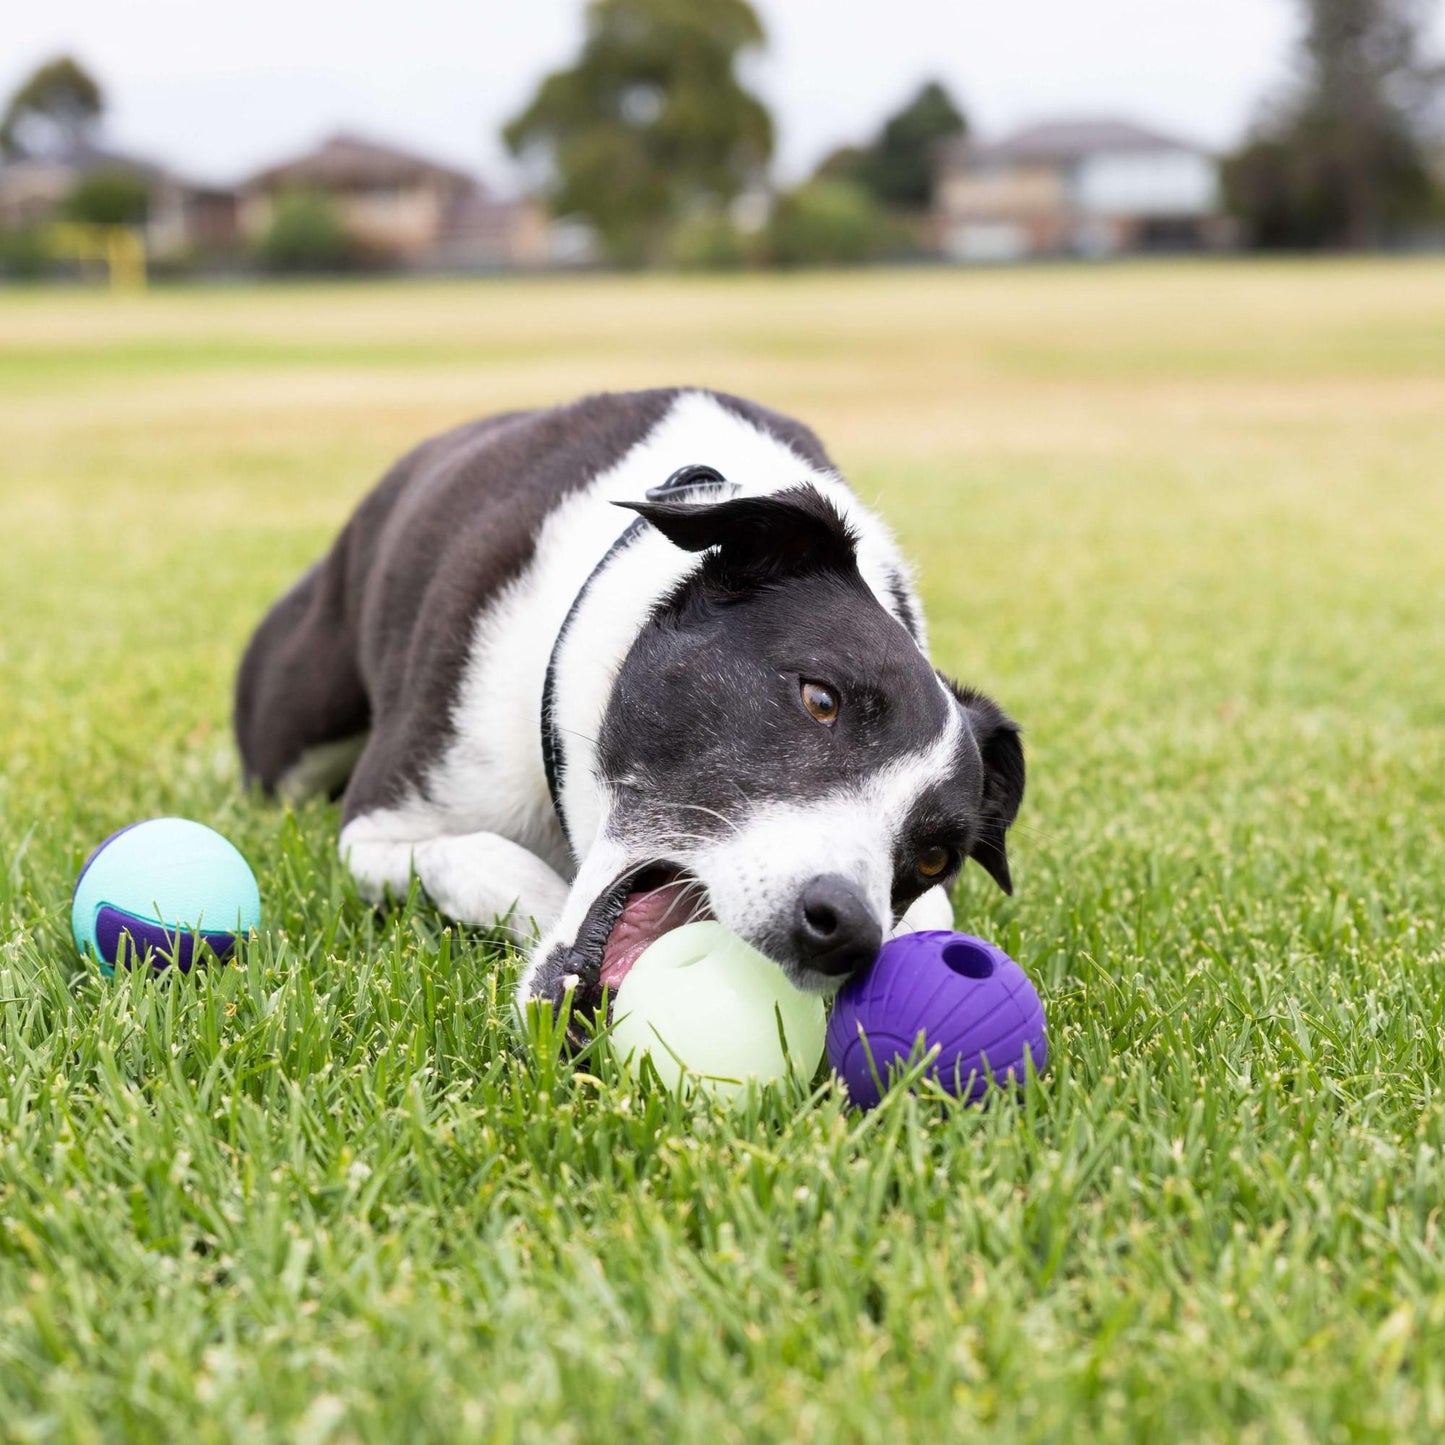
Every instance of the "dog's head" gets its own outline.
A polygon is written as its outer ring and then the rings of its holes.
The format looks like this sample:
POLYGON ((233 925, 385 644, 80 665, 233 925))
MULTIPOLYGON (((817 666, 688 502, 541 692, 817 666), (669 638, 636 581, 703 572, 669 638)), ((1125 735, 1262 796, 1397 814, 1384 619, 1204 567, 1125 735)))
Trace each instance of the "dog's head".
POLYGON ((574 890, 573 926, 545 942, 534 984, 541 993, 576 980, 584 996, 617 986, 646 944, 681 922, 711 915, 777 962, 800 988, 825 992, 871 962, 896 920, 926 889, 950 886, 969 857, 1011 892, 1005 837, 1022 801, 1025 768, 1017 728, 993 702, 936 674, 907 630, 881 605, 860 575, 853 532, 821 492, 806 486, 771 495, 700 504, 653 502, 633 507, 678 547, 704 554, 701 565, 656 609, 623 662, 603 721, 597 759, 608 806, 594 859, 584 859, 574 890))

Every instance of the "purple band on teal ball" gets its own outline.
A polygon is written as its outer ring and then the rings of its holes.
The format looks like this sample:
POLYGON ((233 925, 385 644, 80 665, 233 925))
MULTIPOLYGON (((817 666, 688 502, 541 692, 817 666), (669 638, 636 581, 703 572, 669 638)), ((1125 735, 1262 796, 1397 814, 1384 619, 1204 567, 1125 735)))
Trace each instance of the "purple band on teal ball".
MULTIPOLYGON (((141 919, 105 904, 96 914, 95 939, 101 958, 112 965, 119 961, 123 937, 129 936, 132 959, 150 953, 153 967, 165 968, 173 957, 177 968, 187 973, 195 963, 196 935, 193 931, 168 929, 152 920, 141 919)), ((235 935, 229 932, 201 932, 199 936, 220 961, 225 961, 235 948, 235 935)))

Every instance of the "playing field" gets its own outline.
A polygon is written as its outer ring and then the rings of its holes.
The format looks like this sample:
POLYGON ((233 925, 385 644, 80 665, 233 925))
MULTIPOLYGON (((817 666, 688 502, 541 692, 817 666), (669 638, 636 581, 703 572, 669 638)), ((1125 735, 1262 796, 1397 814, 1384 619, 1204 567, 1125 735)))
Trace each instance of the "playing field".
POLYGON ((1198 264, 732 280, 598 279, 183 290, 118 301, 99 293, 0 295, 0 1440, 910 1441, 1439 1438, 1445 1416, 1445 263, 1198 264), (939 663, 999 697, 1026 726, 1030 792, 1013 843, 1013 900, 972 869, 957 897, 959 924, 1005 944, 1039 982, 1052 1024, 1053 1066, 1024 1099, 974 1111, 903 1095, 858 1118, 826 1082, 807 1100, 773 1094, 745 1113, 626 1092, 604 1060, 577 1071, 521 1046, 508 1021, 510 961, 418 900, 383 917, 359 903, 334 857, 335 809, 285 810, 242 798, 227 727, 233 667, 250 628, 394 455, 428 432, 489 410, 679 380, 738 390, 810 421, 918 560, 939 663), (268 924, 243 964, 196 977, 99 979, 72 956, 67 907, 76 867, 97 840, 129 820, 169 812, 205 820, 232 837, 257 866, 268 924))

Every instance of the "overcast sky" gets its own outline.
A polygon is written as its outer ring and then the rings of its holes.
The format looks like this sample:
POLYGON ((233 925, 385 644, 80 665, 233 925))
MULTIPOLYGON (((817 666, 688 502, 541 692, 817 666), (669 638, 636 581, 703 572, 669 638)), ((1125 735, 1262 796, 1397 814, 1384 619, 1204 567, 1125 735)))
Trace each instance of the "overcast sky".
MULTIPOLYGON (((161 159, 199 178, 230 182, 341 127, 416 146, 507 184, 508 170, 495 133, 544 71, 568 60, 577 43, 584 0, 248 0, 233 6, 209 0, 4 0, 0 36, 0 91, 6 94, 33 65, 59 51, 72 51, 99 76, 111 101, 108 137, 115 145, 161 159)), ((980 133, 995 134, 1038 117, 1117 113, 1220 147, 1238 138, 1263 94, 1285 74, 1296 25, 1296 0, 760 0, 771 46, 750 74, 773 108, 779 131, 778 171, 795 178, 835 144, 863 136, 925 76, 944 78, 980 133)))

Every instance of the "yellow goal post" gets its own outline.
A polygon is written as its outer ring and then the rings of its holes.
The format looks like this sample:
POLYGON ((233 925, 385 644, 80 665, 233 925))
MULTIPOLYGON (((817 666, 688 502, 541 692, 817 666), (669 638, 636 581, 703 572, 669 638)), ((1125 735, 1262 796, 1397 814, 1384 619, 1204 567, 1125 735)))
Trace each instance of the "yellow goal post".
POLYGON ((131 226, 59 222, 49 228, 48 237, 52 254, 80 261, 99 261, 107 267, 110 286, 115 293, 144 291, 147 275, 145 242, 140 229, 131 226))

